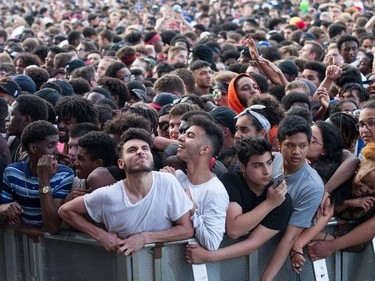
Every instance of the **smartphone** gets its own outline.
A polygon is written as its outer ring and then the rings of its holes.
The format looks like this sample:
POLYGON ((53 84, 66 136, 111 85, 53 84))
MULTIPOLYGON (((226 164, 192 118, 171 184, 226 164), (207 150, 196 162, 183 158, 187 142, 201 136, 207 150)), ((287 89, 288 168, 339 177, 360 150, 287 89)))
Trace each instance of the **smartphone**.
POLYGON ((274 189, 278 187, 284 179, 284 177, 283 173, 282 173, 278 174, 278 175, 274 177, 273 181, 274 187, 274 189))

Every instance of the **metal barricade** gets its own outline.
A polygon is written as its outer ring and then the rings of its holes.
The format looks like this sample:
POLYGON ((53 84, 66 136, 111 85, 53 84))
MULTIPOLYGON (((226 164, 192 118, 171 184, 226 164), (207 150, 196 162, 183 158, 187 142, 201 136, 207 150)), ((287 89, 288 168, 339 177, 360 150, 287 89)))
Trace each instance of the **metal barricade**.
MULTIPOLYGON (((127 257, 111 252, 107 252, 98 242, 86 235, 74 232, 65 232, 54 236, 46 234, 41 238, 39 243, 35 243, 23 234, 16 233, 12 230, 0 230, 0 262, 1 266, 0 275, 0 280, 34 280, 41 281, 45 280, 70 281, 122 280, 149 281, 198 281, 194 279, 192 266, 185 261, 185 247, 189 243, 197 240, 193 239, 163 244, 150 244, 140 251, 133 257, 127 257)), ((198 272, 203 272, 199 277, 199 281, 203 280, 225 280, 232 281, 259 280, 281 236, 281 235, 267 242, 267 243, 252 255, 230 260, 214 263, 206 264, 207 276, 204 276, 204 271, 197 267, 198 272)), ((329 278, 318 280, 357 281, 375 280, 374 252, 371 246, 361 253, 354 253, 338 252, 325 260, 326 261, 329 278)), ((305 280, 309 281, 316 280, 312 263, 306 257, 307 263, 303 266, 303 270, 299 277, 291 268, 288 259, 275 279, 275 280, 286 281, 305 280)), ((225 238, 221 247, 237 242, 225 238)), ((332 225, 327 227, 326 231, 332 231, 332 225)))

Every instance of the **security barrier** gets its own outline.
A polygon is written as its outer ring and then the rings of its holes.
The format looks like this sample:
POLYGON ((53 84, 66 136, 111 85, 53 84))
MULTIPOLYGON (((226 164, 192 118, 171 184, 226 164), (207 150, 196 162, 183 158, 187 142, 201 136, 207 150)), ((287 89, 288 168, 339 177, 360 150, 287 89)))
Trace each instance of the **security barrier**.
MULTIPOLYGON (((161 245, 149 244, 133 257, 127 257, 111 252, 107 252, 98 242, 86 235, 74 232, 64 232, 58 235, 53 235, 44 234, 37 243, 30 239, 24 234, 18 233, 11 229, 0 230, 0 262, 1 266, 0 275, 0 280, 22 280, 92 281, 98 280, 173 281, 187 281, 194 280, 193 267, 185 261, 185 247, 187 243, 197 241, 193 239, 168 243, 161 245)), ((374 251, 370 245, 361 253, 345 253, 338 252, 325 260, 329 276, 322 276, 317 274, 318 278, 315 278, 313 264, 309 260, 303 267, 303 272, 298 276, 291 268, 288 259, 275 280, 286 281, 304 280, 371 281, 375 280, 374 251)), ((201 266, 194 268, 199 274, 195 276, 195 280, 226 280, 230 281, 259 280, 277 244, 279 237, 275 237, 256 252, 251 255, 232 260, 206 264, 207 276, 201 266)), ((226 246, 236 241, 225 239, 221 246, 226 246)), ((328 231, 332 230, 332 225, 327 227, 328 231)))

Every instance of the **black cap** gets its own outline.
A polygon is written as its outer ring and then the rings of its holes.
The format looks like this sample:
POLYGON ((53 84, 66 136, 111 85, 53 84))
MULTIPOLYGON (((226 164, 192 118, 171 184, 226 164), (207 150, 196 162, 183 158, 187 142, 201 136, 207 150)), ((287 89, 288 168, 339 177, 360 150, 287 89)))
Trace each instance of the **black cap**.
POLYGON ((236 122, 236 114, 233 109, 229 108, 225 106, 220 106, 213 109, 208 113, 214 118, 215 122, 219 123, 228 128, 229 128, 232 134, 235 134, 236 130, 235 128, 236 122))

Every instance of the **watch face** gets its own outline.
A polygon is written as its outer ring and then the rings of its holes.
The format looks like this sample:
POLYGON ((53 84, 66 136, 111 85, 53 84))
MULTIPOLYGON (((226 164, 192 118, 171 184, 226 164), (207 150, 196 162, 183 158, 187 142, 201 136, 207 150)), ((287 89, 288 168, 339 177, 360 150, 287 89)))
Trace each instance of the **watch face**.
POLYGON ((43 189, 43 193, 48 193, 50 189, 50 187, 48 186, 44 186, 43 189))

